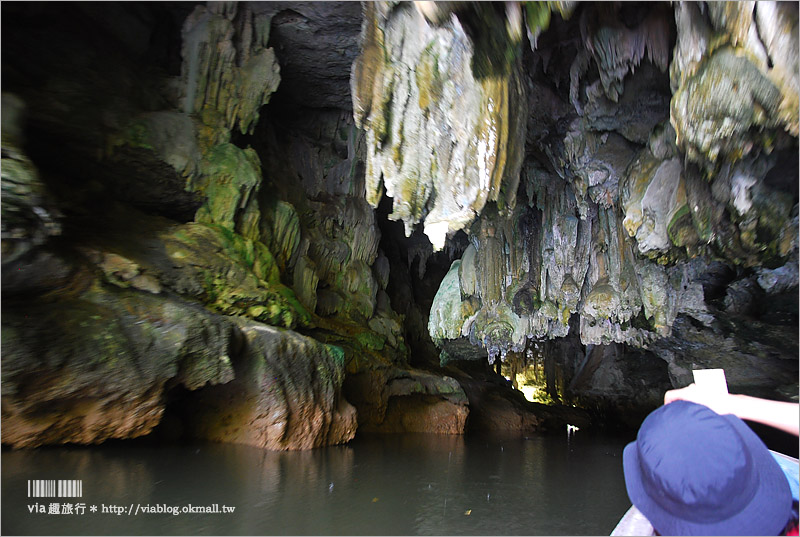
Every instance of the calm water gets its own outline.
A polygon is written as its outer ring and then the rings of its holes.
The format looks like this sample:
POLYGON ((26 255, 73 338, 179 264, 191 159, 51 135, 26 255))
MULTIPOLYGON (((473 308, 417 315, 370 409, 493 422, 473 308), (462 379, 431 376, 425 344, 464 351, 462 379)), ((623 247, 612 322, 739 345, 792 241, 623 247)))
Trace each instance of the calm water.
POLYGON ((303 452, 271 452, 244 446, 209 444, 167 447, 124 444, 90 448, 74 447, 2 452, 2 534, 207 534, 488 535, 538 534, 555 535, 608 534, 630 505, 625 492, 621 460, 625 440, 585 435, 579 431, 571 437, 547 436, 513 440, 437 435, 395 435, 360 438, 348 445, 303 452), (28 511, 38 500, 27 497, 28 479, 82 479, 82 499, 39 499, 38 504, 81 502, 86 504, 85 514, 35 514, 28 511), (149 514, 141 512, 144 505, 178 508, 215 505, 236 507, 233 513, 197 514, 149 514), (113 505, 125 510, 125 514, 101 513, 113 505))

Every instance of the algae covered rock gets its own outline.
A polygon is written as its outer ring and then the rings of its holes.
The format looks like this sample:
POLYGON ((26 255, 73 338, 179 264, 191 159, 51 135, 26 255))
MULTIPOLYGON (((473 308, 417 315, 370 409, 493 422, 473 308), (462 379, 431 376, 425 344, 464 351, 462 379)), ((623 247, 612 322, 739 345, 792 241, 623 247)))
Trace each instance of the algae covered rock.
POLYGON ((196 222, 173 228, 163 235, 164 247, 172 265, 161 277, 168 285, 182 295, 199 299, 214 311, 230 315, 246 315, 254 319, 289 328, 297 326, 310 326, 312 322, 311 315, 297 299, 293 291, 280 282, 278 269, 271 253, 262 243, 245 238, 220 226, 207 226, 196 222))
POLYGON ((217 145, 207 152, 204 164, 204 175, 192 186, 206 197, 206 201, 195 216, 196 221, 217 224, 251 239, 259 237, 258 229, 259 215, 255 199, 262 179, 260 161, 255 151, 249 148, 244 150, 230 143, 217 145))

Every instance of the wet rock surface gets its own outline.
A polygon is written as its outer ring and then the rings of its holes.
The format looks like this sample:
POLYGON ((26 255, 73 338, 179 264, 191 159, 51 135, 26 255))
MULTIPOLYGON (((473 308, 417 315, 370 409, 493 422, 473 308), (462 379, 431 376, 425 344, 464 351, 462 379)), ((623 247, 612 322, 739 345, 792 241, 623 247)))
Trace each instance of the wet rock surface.
POLYGON ((447 434, 464 434, 467 417, 470 411, 467 398, 460 384, 454 378, 413 369, 395 369, 384 372, 363 373, 349 377, 345 385, 345 393, 352 394, 351 398, 356 406, 366 410, 359 412, 360 429, 367 432, 397 433, 408 432, 417 432, 447 434))

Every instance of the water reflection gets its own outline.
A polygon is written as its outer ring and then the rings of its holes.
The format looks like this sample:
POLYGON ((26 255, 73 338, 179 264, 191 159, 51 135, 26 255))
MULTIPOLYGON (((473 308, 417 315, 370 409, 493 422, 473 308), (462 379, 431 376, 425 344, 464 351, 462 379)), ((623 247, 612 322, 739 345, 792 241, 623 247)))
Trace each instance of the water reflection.
POLYGON ((565 437, 535 437, 527 439, 475 438, 421 434, 362 437, 348 445, 303 452, 271 452, 245 446, 207 444, 191 446, 155 447, 121 444, 99 448, 62 448, 2 452, 2 533, 7 534, 206 534, 490 535, 537 534, 557 535, 608 534, 629 505, 621 472, 621 452, 625 440, 575 434, 568 443, 565 437), (140 514, 133 516, 87 512, 84 516, 28 514, 27 479, 77 479, 84 479, 84 502, 88 505, 165 505, 174 506, 223 504, 236 507, 234 514, 140 514))

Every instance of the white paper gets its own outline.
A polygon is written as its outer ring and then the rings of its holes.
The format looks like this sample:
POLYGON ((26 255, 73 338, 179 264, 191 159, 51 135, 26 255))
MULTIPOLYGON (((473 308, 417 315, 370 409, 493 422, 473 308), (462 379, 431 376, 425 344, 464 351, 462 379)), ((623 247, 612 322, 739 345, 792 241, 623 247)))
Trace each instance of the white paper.
POLYGON ((725 374, 723 369, 699 369, 697 370, 693 370, 694 381, 696 385, 700 386, 707 390, 724 393, 728 393, 727 384, 725 374))

